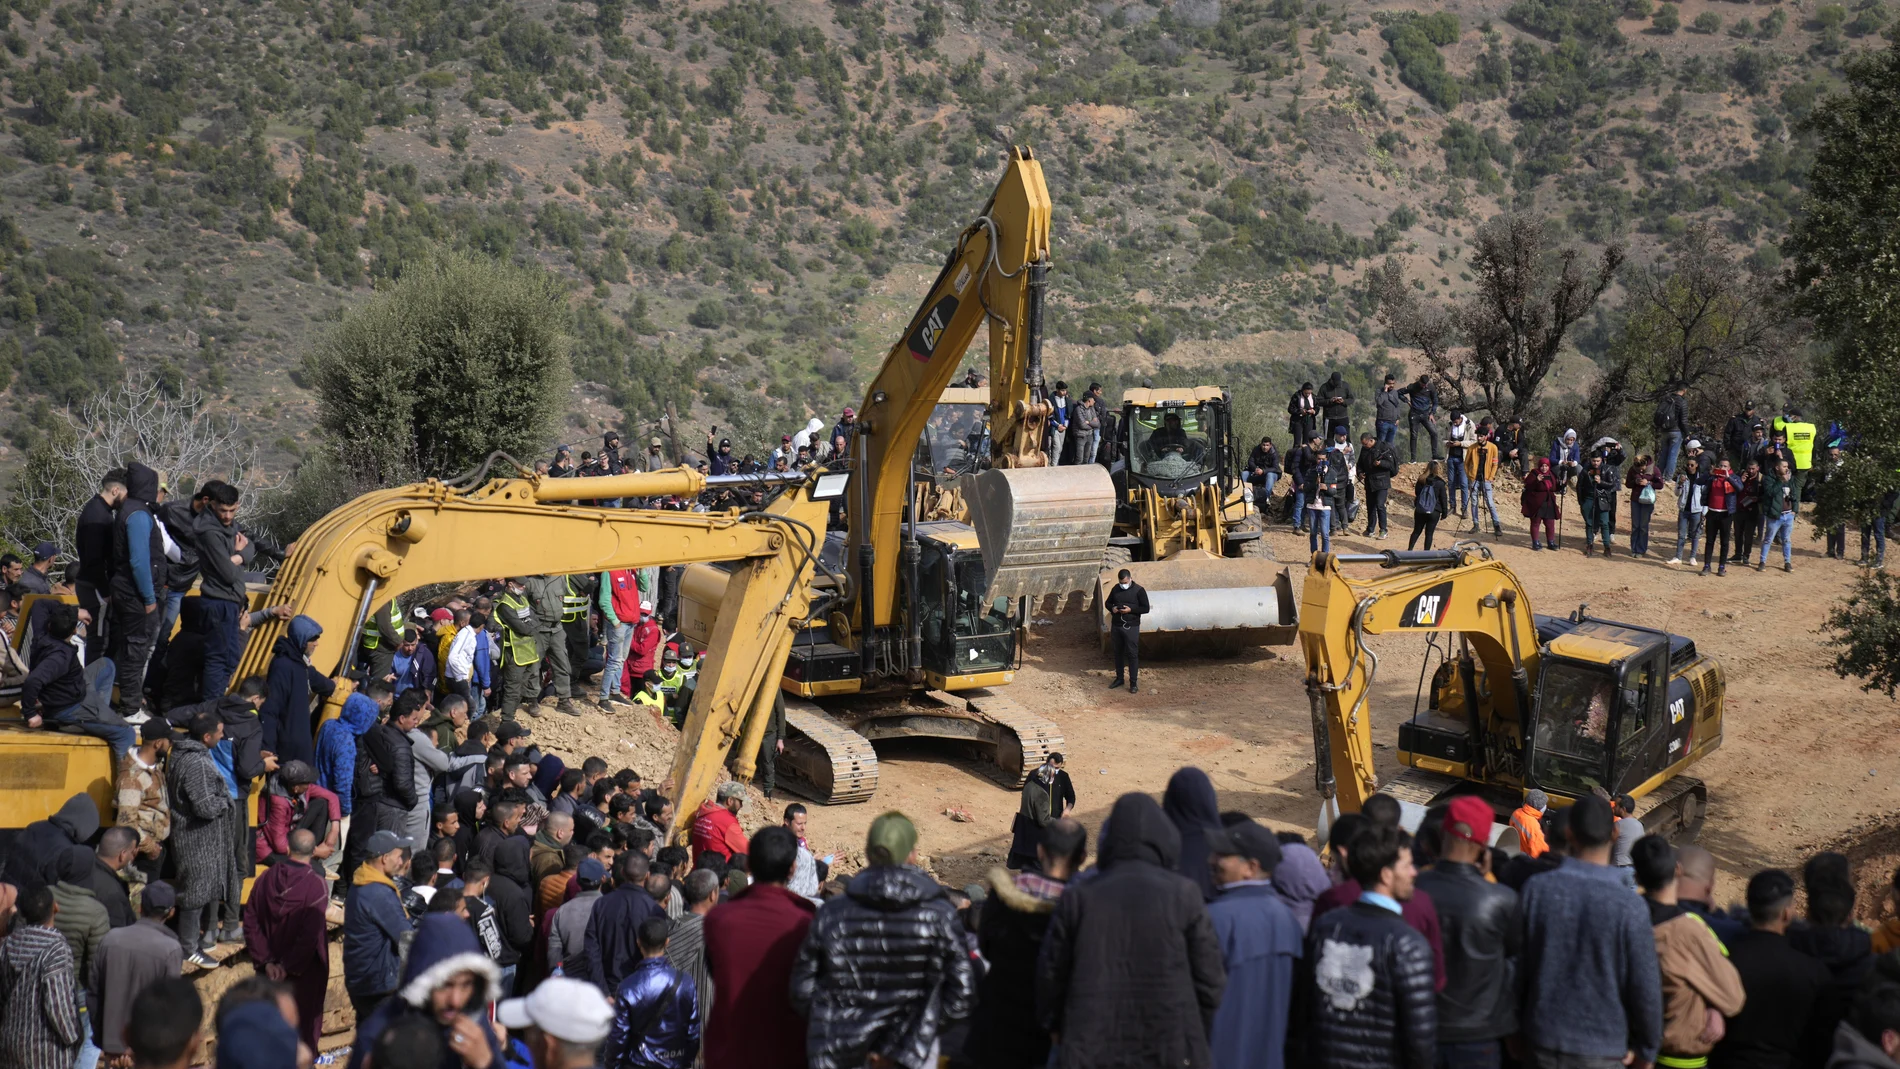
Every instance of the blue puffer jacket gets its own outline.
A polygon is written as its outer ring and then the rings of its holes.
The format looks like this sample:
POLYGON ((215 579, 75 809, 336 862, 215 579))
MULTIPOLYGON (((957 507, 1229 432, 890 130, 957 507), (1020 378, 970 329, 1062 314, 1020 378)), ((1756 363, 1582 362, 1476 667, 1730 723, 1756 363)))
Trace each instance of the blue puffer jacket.
POLYGON ((343 816, 352 814, 358 739, 375 723, 380 711, 376 703, 364 694, 358 691, 348 697, 338 718, 325 723, 318 733, 316 748, 316 769, 318 784, 337 795, 343 816))
POLYGON ((664 957, 645 958, 621 983, 614 1001, 615 1017, 601 1062, 609 1067, 629 1064, 660 1069, 686 1069, 694 1064, 700 1045, 698 994, 693 980, 672 967, 664 957))

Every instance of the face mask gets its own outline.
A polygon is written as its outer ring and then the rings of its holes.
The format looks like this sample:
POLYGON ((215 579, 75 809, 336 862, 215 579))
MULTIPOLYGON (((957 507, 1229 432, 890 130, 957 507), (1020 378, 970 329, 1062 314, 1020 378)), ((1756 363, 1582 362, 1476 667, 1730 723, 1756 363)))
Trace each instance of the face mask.
POLYGON ((1131 581, 1123 581, 1118 584, 1120 589, 1126 590, 1130 588, 1132 584, 1131 581))

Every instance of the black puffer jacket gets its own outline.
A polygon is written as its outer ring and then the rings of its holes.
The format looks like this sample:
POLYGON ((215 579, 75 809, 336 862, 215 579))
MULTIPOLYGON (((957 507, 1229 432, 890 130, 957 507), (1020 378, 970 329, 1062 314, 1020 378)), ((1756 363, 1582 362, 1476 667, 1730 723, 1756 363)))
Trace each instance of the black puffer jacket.
POLYGON ((1439 917, 1445 958, 1446 986, 1437 996, 1438 1039, 1446 1043, 1482 1042, 1511 1035, 1517 1032, 1518 962, 1521 940, 1521 915, 1517 893, 1504 885, 1487 882, 1474 865, 1442 861, 1417 876, 1416 890, 1428 892, 1439 917))
POLYGON ((1198 885, 1176 871, 1181 835, 1150 796, 1130 793, 1116 800, 1100 844, 1100 872, 1073 880, 1060 899, 1044 939, 1037 984, 1037 1002, 1046 1030, 1061 1033, 1059 1069, 1203 1069, 1211 1064, 1208 1034, 1227 979, 1220 949, 1198 885))
POLYGON ((373 726, 359 739, 356 774, 353 781, 355 796, 354 810, 357 820, 372 819, 374 829, 399 830, 408 811, 415 807, 413 744, 405 733, 386 721, 373 726))
POLYGON ((1437 1033, 1433 956, 1430 944, 1397 914, 1364 900, 1315 918, 1309 931, 1297 995, 1292 1027, 1299 1030, 1287 1062, 1338 1069, 1431 1069, 1435 1060, 1437 1033))
POLYGON ((968 1016, 974 999, 974 969, 956 911, 934 879, 909 866, 872 866, 853 876, 843 895, 824 904, 812 925, 791 972, 791 999, 795 1009, 808 1017, 807 1052, 810 1069, 857 1069, 874 1052, 908 1069, 935 1066, 932 1054, 942 1025, 968 1016))

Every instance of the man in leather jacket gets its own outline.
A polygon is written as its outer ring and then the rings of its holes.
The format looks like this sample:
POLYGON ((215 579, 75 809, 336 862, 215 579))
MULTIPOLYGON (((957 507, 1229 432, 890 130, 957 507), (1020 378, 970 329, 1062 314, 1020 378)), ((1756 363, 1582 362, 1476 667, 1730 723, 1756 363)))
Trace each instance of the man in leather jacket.
POLYGON ((1443 842, 1439 861, 1417 877, 1416 888, 1430 893, 1441 922, 1447 981, 1437 1000, 1439 1060, 1465 1067, 1498 1067, 1502 1039, 1517 1032, 1517 959, 1520 942, 1520 911, 1516 891, 1485 879, 1483 860, 1494 817, 1487 803, 1474 796, 1462 796, 1450 802, 1443 824, 1443 842))
POLYGON ((652 1067, 656 1069, 689 1069, 696 1061, 700 1045, 699 994, 693 979, 671 965, 665 955, 672 923, 661 913, 642 920, 637 935, 642 960, 621 982, 614 1002, 615 1017, 599 1064, 605 1069, 652 1067))
POLYGON ((968 1016, 974 1000, 975 978, 970 952, 958 914, 938 883, 914 866, 917 832, 907 817, 893 811, 875 819, 867 835, 866 867, 848 882, 845 892, 821 907, 792 968, 790 982, 792 1007, 809 1017, 806 1046, 809 1069, 858 1069, 862 1067, 925 1069, 936 1064, 938 1035, 945 1025, 968 1016))
POLYGON ((1347 865, 1363 891, 1357 902, 1315 918, 1309 931, 1293 1020, 1304 1055, 1287 1061, 1317 1069, 1431 1069, 1436 1059, 1437 1025, 1433 954, 1428 942, 1401 919, 1400 902, 1411 897, 1416 876, 1408 841, 1398 829, 1375 824, 1359 834, 1351 844, 1347 865))

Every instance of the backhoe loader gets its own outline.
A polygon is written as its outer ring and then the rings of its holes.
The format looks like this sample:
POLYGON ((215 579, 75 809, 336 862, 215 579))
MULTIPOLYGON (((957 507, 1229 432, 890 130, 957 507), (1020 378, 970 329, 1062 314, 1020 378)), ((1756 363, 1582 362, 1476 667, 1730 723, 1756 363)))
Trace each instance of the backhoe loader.
POLYGON ((1297 608, 1289 572, 1274 566, 1272 553, 1243 493, 1229 401, 1220 386, 1171 389, 1134 388, 1124 394, 1110 470, 1117 494, 1115 529, 1107 547, 1097 585, 1097 624, 1104 650, 1108 649, 1110 622, 1101 597, 1125 567, 1147 592, 1152 610, 1142 620, 1140 641, 1143 654, 1186 652, 1202 655, 1232 654, 1249 645, 1291 645, 1297 636, 1297 608))
MULTIPOLYGON (((787 724, 794 730, 779 767, 827 804, 863 800, 876 789, 874 740, 923 736, 963 743, 1005 784, 1017 786, 1063 739, 1057 726, 992 689, 1013 680, 1029 602, 1091 592, 1113 520, 1113 485, 1100 465, 1052 467, 1040 446, 1051 411, 1042 368, 1042 315, 1048 279, 1050 200, 1039 162, 1029 148, 1015 148, 989 202, 960 235, 928 293, 868 386, 848 449, 853 479, 844 529, 827 536, 824 558, 842 580, 818 579, 818 591, 836 597, 828 612, 798 633, 785 668, 787 724), (988 414, 939 412, 950 380, 980 328, 989 328, 988 414), (939 445, 960 476, 930 488, 936 499, 927 513, 915 466, 922 449, 937 468, 939 445), (941 440, 963 415, 964 442, 941 440)), ((722 616, 710 610, 724 582, 719 568, 690 568, 681 583, 681 631, 701 647, 722 616)), ((953 403, 968 409, 980 401, 975 393, 956 395, 953 403)))
POLYGON ((1583 605, 1567 618, 1537 615, 1515 574, 1480 544, 1463 543, 1446 550, 1314 555, 1303 591, 1299 637, 1306 656, 1322 829, 1341 812, 1357 811, 1375 791, 1393 795, 1413 820, 1426 808, 1457 794, 1479 794, 1501 815, 1516 809, 1528 789, 1541 789, 1559 806, 1596 791, 1631 795, 1646 830, 1686 841, 1697 835, 1707 811, 1707 789, 1685 770, 1721 745, 1724 690, 1722 670, 1688 638, 1649 627, 1591 617, 1583 605), (1366 636, 1397 632, 1429 639, 1427 660, 1412 718, 1398 725, 1398 774, 1381 782, 1374 769, 1370 697, 1381 665, 1366 636), (1347 568, 1378 564, 1386 573, 1372 578, 1348 574, 1347 568))
MULTIPOLYGON (((278 572, 268 599, 326 624, 311 663, 332 666, 338 685, 322 716, 334 716, 353 687, 345 676, 372 606, 418 587, 521 574, 567 574, 716 560, 734 562, 672 772, 677 813, 691 814, 717 784, 727 751, 737 744, 736 772, 749 778, 778 693, 778 679, 796 628, 809 613, 829 502, 847 491, 849 473, 822 472, 707 477, 688 469, 592 478, 549 478, 517 473, 488 478, 500 455, 453 484, 436 480, 367 494, 332 512, 306 531, 278 572), (695 496, 710 485, 778 487, 785 491, 757 513, 698 513, 587 507, 582 500, 669 495, 695 496)), ((18 827, 49 814, 76 789, 109 799, 112 767, 104 742, 29 729, 19 724, 0 724, 0 827, 18 827)), ((265 673, 283 621, 273 621, 252 631, 234 679, 265 673)))

